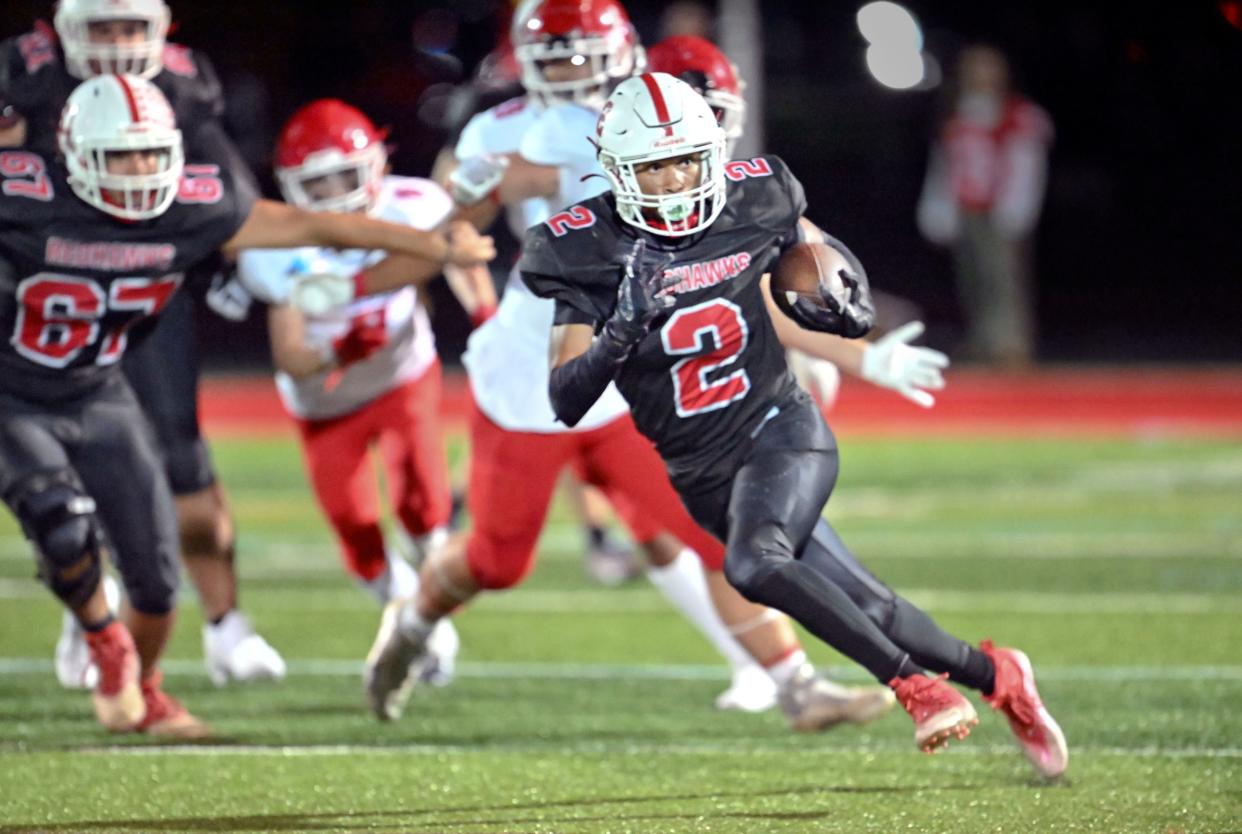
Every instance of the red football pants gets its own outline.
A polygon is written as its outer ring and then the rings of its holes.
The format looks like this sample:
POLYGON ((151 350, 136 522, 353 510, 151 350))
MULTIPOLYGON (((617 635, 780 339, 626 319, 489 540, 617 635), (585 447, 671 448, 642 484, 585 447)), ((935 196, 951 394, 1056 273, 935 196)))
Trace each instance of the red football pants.
POLYGON ((439 419, 442 368, 436 360, 420 378, 401 385, 349 415, 323 420, 299 420, 306 468, 317 498, 337 537, 347 571, 363 580, 375 579, 385 568, 385 550, 381 527, 378 489, 369 454, 372 444, 378 445, 394 515, 409 534, 416 537, 448 522, 452 507, 444 446, 439 419))
POLYGON ((470 419, 471 457, 468 503, 473 525, 466 546, 467 561, 475 581, 483 588, 498 589, 514 586, 526 576, 533 564, 536 543, 543 526, 560 471, 572 463, 584 481, 603 490, 638 542, 648 542, 660 531, 668 531, 697 552, 709 569, 722 569, 725 551, 721 543, 699 527, 690 517, 670 483, 663 464, 651 443, 638 432, 628 414, 596 429, 548 434, 508 431, 495 424, 474 405, 470 419))

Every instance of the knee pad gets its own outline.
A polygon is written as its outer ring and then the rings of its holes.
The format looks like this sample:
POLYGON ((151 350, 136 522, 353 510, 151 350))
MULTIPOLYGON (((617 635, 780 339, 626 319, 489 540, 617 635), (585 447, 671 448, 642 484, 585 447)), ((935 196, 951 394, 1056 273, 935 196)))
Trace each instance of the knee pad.
POLYGON ((95 501, 87 494, 76 474, 69 469, 35 474, 17 483, 6 497, 15 509, 27 538, 35 545, 39 558, 39 576, 61 600, 73 607, 83 604, 95 590, 101 578, 103 536, 95 511, 95 501))
POLYGON ((514 586, 521 582, 532 568, 534 559, 534 544, 523 541, 497 539, 475 532, 470 535, 466 545, 466 558, 469 569, 480 588, 490 590, 503 590, 514 586))

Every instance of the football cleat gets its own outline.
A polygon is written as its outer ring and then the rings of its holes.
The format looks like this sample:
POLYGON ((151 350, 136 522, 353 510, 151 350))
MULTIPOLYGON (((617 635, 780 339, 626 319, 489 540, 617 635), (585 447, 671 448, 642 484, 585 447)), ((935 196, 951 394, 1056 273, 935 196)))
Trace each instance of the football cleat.
MULTIPOLYGON (((84 632, 76 617, 67 609, 63 615, 61 632, 55 648, 54 667, 57 678, 62 687, 68 689, 93 689, 98 681, 98 671, 91 658, 84 632)), ((102 580, 109 610, 115 615, 119 607, 120 591, 117 582, 111 575, 105 574, 102 580)))
POLYGON ((1022 651, 1010 648, 996 648, 990 640, 981 642, 981 650, 991 658, 995 667, 994 691, 992 695, 982 697, 991 707, 1004 713, 1017 740, 1027 757, 1039 773, 1046 778, 1056 778, 1063 774, 1068 764, 1068 750, 1066 740, 1062 730, 1043 705, 1035 685, 1033 670, 1028 658, 1022 651))
POLYGON ((416 670, 417 682, 439 687, 447 686, 455 678, 455 665, 460 646, 460 638, 450 619, 444 618, 437 622, 426 640, 426 653, 422 663, 416 670))
POLYGON ((809 664, 805 664, 777 692, 778 702, 791 728, 800 732, 814 732, 824 730, 844 722, 860 724, 874 720, 888 711, 896 701, 888 689, 880 687, 846 687, 819 676, 809 664))
POLYGON ((950 738, 964 739, 977 722, 977 715, 971 703, 947 682, 947 673, 932 678, 921 674, 915 674, 902 678, 893 678, 888 685, 894 690, 896 698, 916 722, 915 741, 920 750, 926 753, 934 753, 946 746, 950 738))
POLYGON ((246 616, 237 611, 231 611, 216 625, 206 624, 203 628, 204 661, 210 678, 216 686, 226 686, 230 681, 243 682, 262 680, 282 680, 286 673, 286 665, 281 655, 256 632, 246 616))
POLYGON ((364 687, 370 709, 379 720, 386 721, 399 718, 416 676, 410 673, 426 662, 428 635, 419 634, 416 629, 402 628, 402 612, 405 605, 413 606, 413 600, 394 600, 385 607, 378 632, 366 659, 364 674, 364 687))
POLYGON ((141 682, 141 692, 146 708, 146 714, 136 729, 154 737, 188 740, 206 739, 211 733, 209 725, 194 716, 178 701, 164 692, 161 687, 162 681, 162 672, 158 670, 153 674, 141 682))
POLYGON ((757 713, 763 712, 775 706, 777 702, 777 686, 768 673, 759 664, 751 663, 734 670, 731 685, 716 698, 715 705, 717 709, 757 713))
POLYGON ((114 621, 98 632, 84 632, 84 640, 88 646, 91 660, 98 672, 93 694, 94 710, 99 723, 109 730, 116 732, 131 731, 143 721, 146 711, 143 695, 138 683, 139 661, 135 645, 128 629, 120 621, 114 621))

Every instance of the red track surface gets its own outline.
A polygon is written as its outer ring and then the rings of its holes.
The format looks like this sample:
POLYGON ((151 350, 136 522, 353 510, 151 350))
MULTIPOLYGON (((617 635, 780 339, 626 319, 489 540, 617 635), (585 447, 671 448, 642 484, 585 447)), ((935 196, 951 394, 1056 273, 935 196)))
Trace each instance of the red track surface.
MULTIPOLYGON (((1025 374, 1002 374, 965 370, 951 370, 948 389, 938 395, 936 408, 924 411, 894 393, 847 378, 829 421, 840 434, 896 434, 905 433, 1019 435, 1029 432, 1048 434, 1145 435, 1242 434, 1242 368, 1219 369, 1130 368, 1048 369, 1025 374)), ((208 434, 284 434, 291 428, 269 377, 214 377, 205 379, 200 394, 202 412, 208 434)), ((465 376, 450 373, 445 380, 445 415, 450 424, 460 422, 468 404, 465 376)))

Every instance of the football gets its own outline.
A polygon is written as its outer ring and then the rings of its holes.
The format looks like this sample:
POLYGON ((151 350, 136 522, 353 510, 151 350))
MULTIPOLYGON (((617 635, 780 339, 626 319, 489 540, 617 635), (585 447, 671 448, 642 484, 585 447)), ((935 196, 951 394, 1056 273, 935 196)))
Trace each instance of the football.
POLYGON ((845 297, 845 289, 839 274, 842 269, 848 270, 848 263, 842 254, 834 248, 824 243, 799 243, 789 248, 780 258, 771 275, 771 288, 774 301, 788 316, 790 308, 800 295, 818 306, 824 306, 821 287, 838 297, 845 297))

